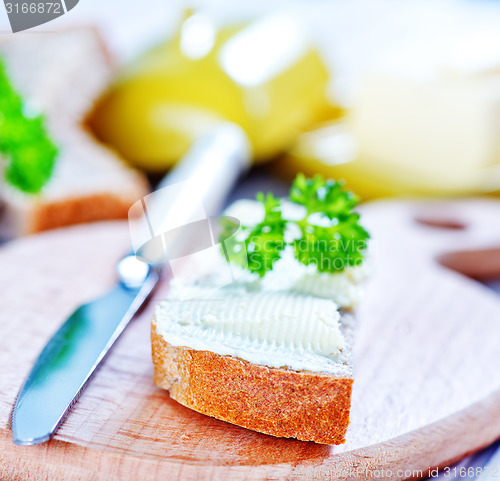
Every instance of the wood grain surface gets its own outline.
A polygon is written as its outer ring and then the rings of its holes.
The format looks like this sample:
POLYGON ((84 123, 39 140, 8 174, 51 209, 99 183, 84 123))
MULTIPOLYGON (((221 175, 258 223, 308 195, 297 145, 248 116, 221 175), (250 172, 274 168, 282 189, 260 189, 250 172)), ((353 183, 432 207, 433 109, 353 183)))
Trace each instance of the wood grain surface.
POLYGON ((500 436, 500 298, 480 284, 440 265, 436 259, 446 259, 448 266, 461 268, 450 253, 500 247, 500 201, 472 200, 449 203, 377 202, 363 206, 364 222, 372 233, 370 264, 372 273, 361 305, 355 353, 355 377, 350 425, 345 445, 334 447, 263 435, 193 412, 170 399, 168 393, 154 386, 149 337, 150 319, 155 302, 166 295, 163 284, 150 304, 126 330, 52 441, 35 447, 20 447, 12 444, 8 419, 16 394, 43 345, 77 305, 107 291, 114 281, 114 263, 129 247, 128 229, 125 223, 115 222, 73 227, 28 238, 5 245, 0 251, 0 478, 11 480, 134 480, 168 480, 355 479, 426 477, 429 468, 445 465, 488 444, 500 436), (459 228, 434 221, 436 212, 464 225, 459 228))

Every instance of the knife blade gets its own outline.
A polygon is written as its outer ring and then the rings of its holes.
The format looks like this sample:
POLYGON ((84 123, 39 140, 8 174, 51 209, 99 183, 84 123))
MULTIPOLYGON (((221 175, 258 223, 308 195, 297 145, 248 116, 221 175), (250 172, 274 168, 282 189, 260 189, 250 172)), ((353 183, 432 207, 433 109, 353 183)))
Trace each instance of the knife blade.
MULTIPOLYGON (((10 418, 11 430, 14 443, 21 445, 35 445, 49 440, 64 420, 73 405, 78 399, 91 377, 114 343, 138 310, 147 300, 161 276, 162 264, 148 264, 140 261, 132 254, 123 258, 118 265, 118 283, 112 290, 103 296, 76 309, 47 343, 33 366, 16 399, 10 418)), ((157 225, 166 226, 190 221, 197 205, 202 199, 209 212, 219 208, 226 195, 249 163, 249 151, 247 137, 240 128, 232 124, 222 124, 213 132, 196 142, 182 161, 158 186, 162 189, 172 185, 181 186, 182 190, 173 190, 177 194, 170 205, 153 199, 144 215, 149 214, 143 223, 150 231, 138 237, 154 236, 151 219, 157 225), (193 197, 196 201, 190 202, 193 197)), ((165 249, 168 258, 169 248, 175 248, 166 244, 165 249)), ((176 242, 184 242, 177 237, 176 242)))
MULTIPOLYGON (((148 266, 145 281, 138 286, 131 286, 122 281, 112 290, 100 298, 77 308, 52 337, 44 348, 19 393, 11 418, 11 429, 14 442, 20 445, 33 445, 47 441, 58 428, 81 393, 99 364, 105 356, 114 342, 150 294, 160 278, 159 268, 148 266)), ((126 257, 121 261, 129 264, 128 271, 132 260, 139 264, 138 269, 146 265, 138 261, 133 257, 126 257)))

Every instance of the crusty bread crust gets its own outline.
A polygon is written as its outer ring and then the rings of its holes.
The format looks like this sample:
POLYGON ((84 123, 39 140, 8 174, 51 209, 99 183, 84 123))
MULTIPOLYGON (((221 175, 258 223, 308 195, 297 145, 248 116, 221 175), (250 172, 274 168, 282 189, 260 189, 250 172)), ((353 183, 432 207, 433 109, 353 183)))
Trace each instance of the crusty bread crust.
POLYGON ((338 377, 325 373, 300 372, 252 364, 235 357, 170 345, 157 332, 154 318, 152 324, 152 352, 155 369, 154 378, 156 385, 170 391, 170 396, 181 404, 201 413, 253 430, 279 437, 292 437, 301 440, 327 444, 341 444, 345 442, 345 435, 349 422, 349 414, 353 379, 349 377, 338 377))
POLYGON ((25 233, 30 234, 67 226, 75 224, 114 219, 126 219, 128 215, 128 211, 131 205, 143 194, 147 193, 146 186, 142 190, 137 189, 138 192, 131 192, 128 197, 123 196, 121 197, 112 193, 102 193, 79 197, 69 197, 65 200, 43 203, 35 206, 31 213, 31 218, 25 233))

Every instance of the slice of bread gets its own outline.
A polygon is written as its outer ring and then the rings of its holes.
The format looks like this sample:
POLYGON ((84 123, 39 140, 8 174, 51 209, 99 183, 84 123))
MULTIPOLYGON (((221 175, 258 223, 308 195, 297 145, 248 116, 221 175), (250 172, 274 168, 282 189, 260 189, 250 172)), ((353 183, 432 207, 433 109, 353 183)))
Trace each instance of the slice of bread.
MULTIPOLYGON (((0 237, 6 238, 84 222, 111 219, 126 218, 130 205, 148 192, 149 187, 145 176, 129 167, 113 152, 95 141, 93 137, 82 125, 84 117, 108 83, 112 74, 110 59, 96 31, 90 27, 53 33, 24 33, 2 36, 0 40, 0 55, 6 66, 9 77, 15 89, 23 96, 29 108, 44 115, 49 133, 59 150, 52 176, 39 195, 28 195, 11 186, 2 180, 0 184, 0 237)), ((5 167, 9 159, 0 159, 0 170, 5 167)))
MULTIPOLYGON (((167 299, 156 307, 152 323, 152 348, 155 384, 169 391, 171 397, 191 409, 240 426, 271 435, 327 444, 344 444, 349 421, 351 396, 353 380, 352 358, 355 324, 354 310, 360 299, 360 284, 366 276, 365 266, 348 267, 339 273, 321 273, 313 266, 307 266, 296 261, 294 247, 288 246, 262 279, 232 264, 230 277, 226 258, 217 250, 210 256, 183 258, 185 269, 178 278, 175 268, 167 299)), ((255 201, 241 200, 231 205, 225 213, 250 224, 258 222, 263 213, 261 204, 255 201)), ((286 208, 286 217, 295 215, 291 205, 286 208)))
POLYGON ((337 360, 339 369, 334 366, 331 370, 322 372, 298 371, 284 367, 278 368, 249 362, 235 356, 218 354, 207 350, 199 350, 170 344, 157 330, 158 310, 152 323, 152 347, 154 367, 154 381, 159 387, 169 390, 171 398, 196 411, 249 429, 280 437, 292 437, 301 440, 327 444, 341 444, 345 442, 345 436, 349 421, 352 382, 353 384, 351 355, 354 327, 354 315, 349 312, 341 312, 340 329, 346 342, 341 355, 337 360))

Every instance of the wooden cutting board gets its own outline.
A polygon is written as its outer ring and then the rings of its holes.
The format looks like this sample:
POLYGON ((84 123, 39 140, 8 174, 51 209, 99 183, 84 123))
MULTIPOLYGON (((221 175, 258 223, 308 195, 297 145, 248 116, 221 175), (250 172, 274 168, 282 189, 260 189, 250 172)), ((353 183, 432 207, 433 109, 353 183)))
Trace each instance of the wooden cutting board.
MULTIPOLYGON (((385 474, 396 479, 427 476, 429 468, 446 465, 500 437, 500 298, 480 284, 439 265, 435 257, 454 250, 500 246, 500 201, 470 200, 451 204, 380 202, 364 206, 364 222, 373 234, 370 263, 372 272, 359 313, 351 419, 346 445, 334 447, 263 435, 196 413, 171 400, 168 394, 153 385, 148 328, 154 304, 165 295, 165 284, 156 292, 154 300, 127 329, 53 440, 35 447, 17 447, 11 441, 8 419, 17 391, 43 345, 76 306, 106 291, 114 281, 114 263, 129 248, 128 229, 125 223, 107 223, 73 227, 9 243, 0 250, 0 479, 184 480, 207 479, 219 480, 298 479, 368 479, 385 474), (445 217, 447 228, 416 221, 417 217, 445 217)), ((494 259, 482 263, 474 265, 490 268, 494 259)), ((451 256, 459 264, 462 258, 451 256)))

